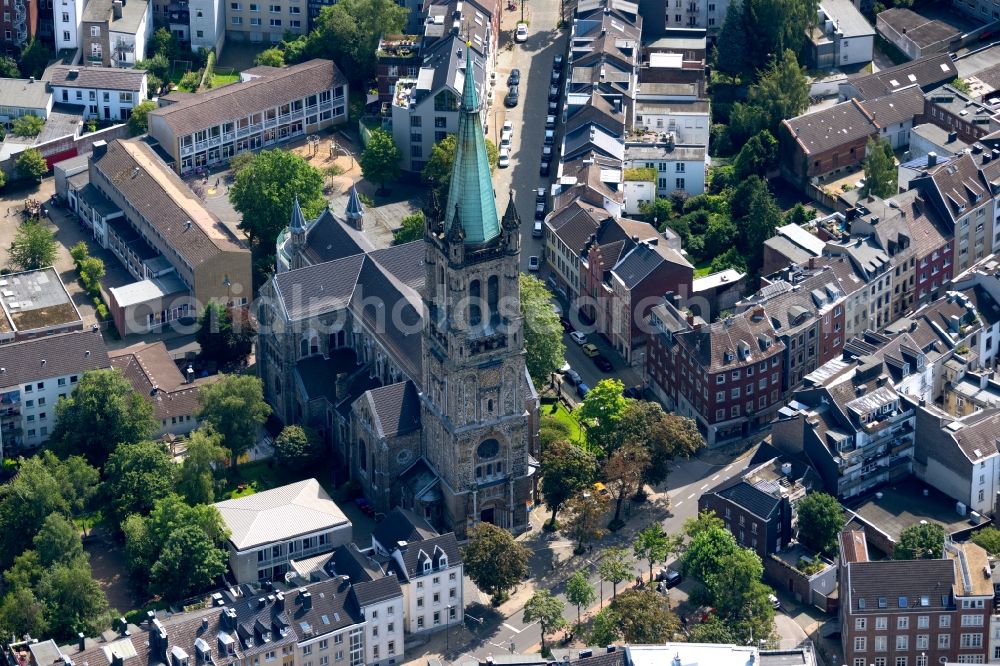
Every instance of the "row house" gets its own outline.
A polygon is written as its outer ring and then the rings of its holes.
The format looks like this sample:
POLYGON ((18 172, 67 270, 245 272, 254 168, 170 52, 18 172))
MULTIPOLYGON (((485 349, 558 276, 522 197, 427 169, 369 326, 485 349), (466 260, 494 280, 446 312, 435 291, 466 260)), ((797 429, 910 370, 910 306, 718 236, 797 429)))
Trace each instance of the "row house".
POLYGON ((643 18, 644 23, 648 23, 651 36, 664 28, 671 30, 682 29, 703 29, 714 36, 721 30, 731 0, 675 0, 671 2, 639 2, 639 11, 643 18))
POLYGON ((812 66, 822 69, 867 64, 873 60, 875 30, 850 0, 823 0, 819 3, 817 22, 809 32, 808 53, 812 66))
POLYGON ((147 74, 145 70, 101 67, 74 67, 56 64, 47 72, 50 77, 49 84, 55 102, 68 105, 83 107, 83 117, 107 121, 127 121, 134 107, 147 98, 147 74))
POLYGON ((226 0, 224 7, 225 13, 225 39, 235 43, 276 44, 282 40, 285 35, 306 35, 309 29, 308 8, 307 0, 273 0, 253 2, 242 0, 226 0))
MULTIPOLYGON (((77 39, 84 64, 106 67, 133 68, 137 62, 146 58, 146 49, 153 32, 152 4, 147 0, 88 0, 83 7, 79 26, 76 30, 77 39)), ((57 32, 71 31, 76 9, 57 5, 55 9, 60 15, 54 26, 57 32)), ((75 3, 84 0, 70 0, 75 3)), ((71 40, 62 39, 63 43, 71 40)))
POLYGON ((241 73, 242 81, 159 107, 149 113, 149 134, 167 154, 178 174, 186 174, 196 169, 224 164, 241 151, 264 149, 347 121, 349 102, 347 80, 333 61, 316 59, 285 68, 255 67, 241 73))
POLYGON ((110 364, 106 347, 100 332, 77 331, 50 335, 0 346, 0 457, 10 457, 27 453, 45 443, 57 422, 56 404, 69 395, 85 372, 109 368, 110 364))
POLYGON ((762 308, 769 320, 778 339, 783 342, 784 359, 781 389, 785 393, 792 388, 808 373, 841 354, 846 338, 845 328, 847 289, 841 282, 841 273, 832 266, 821 266, 817 268, 792 267, 780 275, 767 278, 768 284, 752 296, 737 303, 739 309, 762 308))
POLYGON ((589 239, 605 224, 612 218, 606 210, 581 201, 575 201, 552 212, 545 219, 543 229, 546 263, 552 269, 557 291, 561 291, 565 300, 572 302, 578 298, 584 288, 581 273, 581 255, 589 239))
POLYGON ((710 324, 678 308, 672 296, 651 309, 649 318, 650 334, 647 352, 646 366, 653 392, 668 408, 696 421, 709 446, 717 446, 746 437, 767 426, 783 400, 782 380, 785 345, 778 337, 770 319, 761 306, 710 324))
POLYGON ((620 161, 602 155, 593 150, 583 152, 574 158, 562 161, 559 166, 559 173, 552 188, 552 209, 558 211, 577 201, 583 204, 602 209, 613 218, 618 219, 623 215, 624 196, 623 191, 623 169, 620 161))
POLYGON ((0 78, 0 123, 9 130, 14 120, 26 115, 33 115, 43 119, 47 119, 52 109, 53 101, 53 95, 44 82, 28 79, 16 79, 0 78))
POLYGON ((870 333, 849 341, 841 358, 833 359, 805 377, 801 388, 794 392, 790 403, 781 410, 772 427, 772 443, 784 453, 807 456, 819 474, 829 492, 841 498, 857 496, 881 485, 902 479, 911 474, 914 442, 915 414, 912 406, 902 399, 905 394, 922 400, 930 398, 932 389, 931 370, 917 343, 906 333, 890 339, 870 333))
POLYGON ((869 74, 860 73, 849 76, 846 81, 839 86, 839 96, 842 101, 852 99, 867 100, 886 96, 911 85, 916 84, 922 91, 926 92, 944 83, 952 81, 959 76, 956 66, 947 53, 940 53, 916 59, 869 74))
MULTIPOLYGON (((653 133, 647 133, 642 136, 634 136, 625 142, 624 163, 625 168, 641 167, 655 169, 657 182, 653 183, 655 197, 666 198, 676 191, 681 191, 690 196, 696 196, 705 192, 708 152, 708 143, 697 145, 681 145, 676 142, 676 137, 670 133, 660 135, 653 133)), ((627 204, 634 198, 630 189, 626 184, 625 194, 627 204)), ((638 206, 627 206, 627 212, 638 213, 638 206)))
POLYGON ((879 330, 894 320, 892 309, 894 289, 894 274, 891 260, 875 239, 859 235, 834 243, 827 243, 826 253, 835 257, 843 257, 847 259, 864 284, 858 291, 854 307, 851 311, 853 318, 852 325, 848 327, 855 336, 868 329, 879 330))
POLYGON ((656 132, 673 134, 678 144, 707 146, 709 142, 709 134, 711 122, 710 103, 707 99, 687 102, 678 102, 637 101, 635 107, 634 128, 656 132))
POLYGON ((959 140, 969 143, 973 143, 1000 129, 1000 121, 991 105, 977 100, 950 85, 946 84, 930 90, 924 95, 925 103, 924 114, 927 120, 950 132, 956 132, 959 140))
POLYGON ((858 531, 843 531, 839 537, 841 557, 839 566, 840 598, 841 648, 845 663, 854 666, 927 666, 940 663, 987 663, 989 617, 993 602, 993 586, 987 552, 973 543, 942 542, 940 558, 912 560, 869 560, 865 533, 858 531))

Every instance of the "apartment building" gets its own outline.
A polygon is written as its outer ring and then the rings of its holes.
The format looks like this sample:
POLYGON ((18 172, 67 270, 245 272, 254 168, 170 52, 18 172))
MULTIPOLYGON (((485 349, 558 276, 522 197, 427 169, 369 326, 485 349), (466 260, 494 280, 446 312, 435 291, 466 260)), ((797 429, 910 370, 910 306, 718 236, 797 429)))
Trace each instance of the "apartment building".
POLYGON ((74 67, 62 65, 54 65, 49 71, 50 78, 49 82, 54 100, 58 103, 83 107, 83 117, 104 120, 127 121, 134 107, 147 98, 147 74, 145 70, 99 67, 74 67))
POLYGON ((779 136, 782 152, 787 162, 781 167, 795 179, 802 182, 818 177, 828 177, 859 166, 864 159, 868 140, 878 132, 857 100, 852 99, 825 109, 782 121, 779 136))
POLYGON ((819 3, 817 22, 809 32, 809 54, 813 66, 823 69, 870 63, 873 57, 875 31, 857 8, 852 4, 851 0, 823 0, 819 3))
POLYGON ((855 666, 928 666, 941 663, 987 663, 989 617, 993 602, 993 588, 986 551, 972 543, 943 542, 941 558, 931 559, 869 561, 864 531, 843 531, 840 536, 840 595, 841 647, 845 663, 855 666))
POLYGON ((974 143, 986 136, 1000 129, 1000 118, 992 106, 958 90, 949 84, 945 84, 927 91, 924 96, 925 102, 924 114, 927 120, 950 132, 955 131, 959 140, 969 143, 974 143))
POLYGON ((993 0, 952 0, 951 5, 954 8, 964 13, 974 20, 989 22, 1000 19, 1000 5, 993 0))
POLYGON ((53 100, 52 94, 47 88, 44 82, 36 81, 32 79, 16 79, 0 78, 0 122, 9 130, 12 121, 25 115, 34 115, 43 119, 47 119, 52 108, 53 100))
POLYGON ((77 50, 82 45, 81 32, 84 8, 87 0, 52 0, 52 18, 54 29, 54 41, 57 51, 64 49, 77 50))
MULTIPOLYGON (((624 161, 625 168, 642 167, 656 169, 655 196, 667 198, 675 191, 683 191, 689 196, 696 196, 705 192, 705 181, 708 153, 707 143, 700 145, 682 145, 675 143, 675 137, 667 133, 665 138, 648 132, 645 136, 631 138, 625 142, 624 161)), ((628 187, 626 184, 626 200, 630 200, 628 187)))
POLYGON ((188 18, 186 25, 188 29, 188 39, 184 40, 190 43, 191 50, 196 53, 201 47, 209 50, 214 48, 217 53, 221 53, 227 34, 227 23, 226 0, 188 0, 187 4, 188 18))
POLYGON ((251 272, 249 248, 205 206, 153 151, 145 142, 116 140, 109 144, 95 142, 86 177, 81 173, 68 179, 81 211, 88 211, 90 216, 82 216, 97 242, 114 253, 138 282, 110 290, 110 308, 118 330, 123 335, 155 330, 177 319, 190 320, 210 301, 246 306, 250 296, 251 272))
POLYGON ((290 570, 289 562, 330 552, 335 548, 352 542, 352 523, 314 478, 247 496, 214 503, 229 531, 230 569, 238 583, 254 583, 258 581, 284 580, 284 574, 290 570))
POLYGON ((957 69, 948 54, 941 53, 920 58, 869 74, 860 73, 849 76, 847 81, 839 85, 839 96, 842 101, 854 98, 865 100, 881 97, 916 83, 925 92, 944 83, 954 80, 958 75, 957 69))
POLYGON ((850 339, 841 358, 833 359, 805 377, 802 388, 794 392, 790 404, 781 409, 772 429, 772 443, 781 451, 797 455, 805 454, 815 467, 829 492, 841 498, 858 496, 883 484, 895 482, 911 474, 914 445, 915 413, 911 404, 902 399, 904 395, 920 399, 932 399, 931 369, 917 342, 907 333, 890 339, 869 332, 864 338, 850 339))
MULTIPOLYGON (((146 47, 153 33, 152 4, 147 0, 88 0, 83 8, 79 27, 77 32, 83 64, 95 66, 133 68, 138 61, 146 58, 146 47)), ((63 9, 60 4, 60 21, 56 22, 57 30, 61 31, 72 30, 63 27, 62 12, 70 13, 69 19, 73 18, 69 8, 63 9)))
POLYGON ((579 296, 583 287, 580 266, 580 256, 589 239, 611 217, 608 211, 580 201, 574 201, 546 216, 543 227, 546 263, 553 270, 554 278, 567 300, 572 301, 579 296))
POLYGON ((225 38, 235 43, 279 43, 285 34, 302 35, 307 33, 309 27, 308 8, 308 0, 260 0, 256 2, 248 2, 244 0, 225 0, 225 38))
POLYGON ((348 111, 348 90, 346 78, 332 61, 316 59, 286 68, 255 67, 240 74, 242 81, 158 108, 149 114, 149 134, 170 157, 177 172, 183 174, 198 168, 223 164, 240 152, 272 147, 284 141, 314 133, 338 123, 346 122, 348 111))
POLYGON ((650 311, 649 324, 654 332, 649 338, 646 366, 654 395, 671 410, 694 419, 710 447, 742 438, 767 426, 781 404, 784 343, 778 339, 770 319, 760 307, 710 324, 682 311, 670 297, 650 311))
POLYGON ((650 34, 657 35, 660 25, 667 29, 676 28, 698 28, 705 29, 712 35, 717 34, 724 22, 731 0, 666 0, 662 2, 651 2, 647 0, 639 0, 639 11, 644 23, 649 24, 650 34))
POLYGON ((7 456, 26 454, 45 443, 56 424, 56 405, 59 399, 70 395, 84 372, 111 367, 103 338, 99 331, 76 331, 54 334, 0 346, 0 454, 7 456))
POLYGON ((636 103, 635 110, 634 125, 636 129, 643 128, 648 131, 674 134, 677 144, 708 146, 711 121, 709 100, 699 100, 691 102, 669 102, 641 101, 636 103))

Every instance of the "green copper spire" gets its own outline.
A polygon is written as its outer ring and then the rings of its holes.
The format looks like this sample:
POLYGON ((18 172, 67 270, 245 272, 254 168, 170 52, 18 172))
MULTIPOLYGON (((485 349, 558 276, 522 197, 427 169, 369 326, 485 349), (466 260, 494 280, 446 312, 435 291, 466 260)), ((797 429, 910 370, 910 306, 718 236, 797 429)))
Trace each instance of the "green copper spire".
POLYGON ((465 78, 456 141, 457 145, 448 197, 445 209, 444 229, 450 229, 457 212, 463 229, 466 244, 483 244, 499 236, 500 228, 494 197, 494 192, 476 90, 471 45, 466 43, 466 54, 465 78))

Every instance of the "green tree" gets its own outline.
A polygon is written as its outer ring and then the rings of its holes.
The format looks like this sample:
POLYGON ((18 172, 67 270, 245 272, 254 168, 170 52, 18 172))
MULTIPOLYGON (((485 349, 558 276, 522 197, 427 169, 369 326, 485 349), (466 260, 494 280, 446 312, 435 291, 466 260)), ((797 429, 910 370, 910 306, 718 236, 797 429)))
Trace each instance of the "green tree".
POLYGON ((732 631, 719 619, 717 615, 711 615, 706 622, 696 623, 690 631, 689 638, 689 642, 696 643, 735 644, 737 641, 732 631))
POLYGON ((738 182, 752 175, 764 175, 768 171, 776 166, 778 154, 778 142, 770 131, 764 129, 750 139, 741 149, 734 160, 733 169, 733 177, 738 182))
POLYGON ((134 443, 149 439, 157 429, 157 422, 153 419, 153 405, 139 394, 118 370, 111 369, 90 371, 84 374, 68 398, 60 400, 56 407, 57 424, 51 438, 58 450, 67 455, 84 455, 91 464, 101 466, 115 447, 122 443, 134 443))
POLYGON ((744 16, 741 3, 730 3, 717 42, 715 63, 718 70, 733 76, 739 76, 752 73, 755 68, 754 64, 748 60, 749 51, 748 38, 752 33, 746 32, 747 27, 744 23, 744 16))
POLYGON ((283 44, 287 61, 295 62, 305 57, 319 57, 332 59, 339 64, 353 84, 361 84, 375 77, 375 59, 379 38, 384 34, 397 34, 401 32, 406 21, 407 9, 395 4, 392 0, 341 0, 332 6, 322 8, 314 23, 314 28, 303 44, 296 40, 283 44))
POLYGON ((798 524, 798 539, 805 545, 815 551, 828 555, 836 554, 837 546, 837 537, 845 523, 844 510, 836 498, 828 494, 820 492, 812 492, 797 503, 798 524))
POLYGON ((311 429, 296 425, 290 425, 283 428, 283 429, 274 442, 276 462, 285 467, 296 469, 305 469, 319 460, 322 455, 322 444, 317 433, 311 429))
POLYGON ((257 153, 247 165, 238 172, 229 193, 230 200, 235 210, 243 216, 239 226, 252 243, 259 245, 269 252, 273 249, 278 235, 289 223, 292 210, 296 196, 307 219, 319 215, 327 203, 323 195, 323 177, 319 170, 313 167, 302 157, 290 151, 274 149, 257 153))
POLYGON ((581 608, 590 606, 597 600, 596 591, 589 581, 586 574, 582 571, 578 570, 566 581, 565 590, 567 601, 576 606, 578 618, 577 623, 577 631, 579 631, 581 624, 581 608))
POLYGON ((786 52, 799 53, 804 42, 807 27, 815 23, 817 10, 816 0, 745 0, 730 6, 719 37, 716 65, 721 71, 737 76, 752 77, 765 67, 775 54, 786 52))
MULTIPOLYGON (((656 197, 652 201, 640 204, 640 212, 646 221, 660 229, 665 226, 669 226, 669 222, 673 217, 673 206, 669 198, 656 197)), ((682 241, 687 239, 682 237, 682 241)))
POLYGON ((618 379, 605 379, 598 382, 588 393, 580 407, 573 414, 586 429, 588 446, 595 451, 602 451, 609 454, 621 444, 618 427, 628 403, 623 394, 625 385, 618 379))
POLYGON ((893 550, 893 558, 898 560, 935 559, 942 557, 945 539, 947 534, 943 526, 937 523, 928 522, 926 523, 910 525, 900 533, 900 537, 893 550))
POLYGON ((389 132, 381 129, 376 129, 371 132, 369 140, 358 160, 364 178, 373 182, 378 183, 380 192, 384 192, 386 183, 396 179, 400 170, 399 163, 401 153, 389 132))
POLYGON ((144 134, 148 131, 148 113, 156 109, 156 104, 150 100, 144 100, 132 109, 128 122, 129 129, 132 136, 138 136, 144 134))
POLYGON ((171 533, 164 544, 159 557, 151 569, 151 591, 169 600, 178 600, 211 586, 217 577, 225 572, 227 564, 226 552, 215 545, 205 532, 196 525, 189 525, 180 527, 171 533))
POLYGON ((170 69, 170 61, 166 55, 156 53, 149 58, 136 62, 136 69, 147 70, 147 77, 151 74, 162 80, 169 79, 170 69))
POLYGON ((643 480, 650 462, 650 455, 647 449, 641 445, 629 443, 615 450, 610 456, 604 466, 603 473, 615 502, 615 513, 610 525, 610 529, 619 529, 623 524, 620 517, 625 498, 639 493, 642 488, 643 480))
POLYGON ((4 572, 4 580, 10 589, 32 589, 36 588, 44 569, 37 551, 33 550, 26 550, 16 557, 11 567, 4 572))
POLYGON ((764 242, 773 235, 776 228, 783 222, 780 209, 774 197, 768 189, 765 181, 757 176, 751 176, 741 182, 734 192, 730 200, 733 220, 737 223, 740 233, 737 243, 738 248, 747 258, 748 269, 756 273, 763 266, 763 250, 764 242))
POLYGON ((98 584, 93 578, 89 561, 85 558, 78 558, 67 564, 57 564, 44 572, 38 586, 38 596, 46 610, 46 620, 52 635, 58 640, 66 640, 81 632, 89 635, 93 635, 105 629, 110 620, 108 603, 103 592, 98 584))
POLYGON ((565 440, 558 440, 548 445, 543 451, 541 467, 542 481, 542 495, 546 506, 553 512, 549 522, 553 529, 556 525, 556 515, 564 503, 572 497, 592 484, 597 471, 597 463, 594 455, 565 440))
POLYGON ((254 61, 255 65, 262 66, 267 66, 279 68, 285 66, 285 55, 283 49, 276 47, 271 47, 263 51, 257 55, 254 61))
POLYGON ((809 106, 809 86, 803 69, 799 66, 794 52, 786 49, 779 59, 774 60, 764 71, 759 80, 749 88, 748 102, 762 110, 766 121, 765 127, 775 133, 782 120, 800 115, 809 106))
POLYGON ((548 590, 536 590, 532 596, 524 605, 523 618, 526 623, 538 622, 541 634, 541 654, 547 654, 546 635, 556 632, 566 626, 566 621, 563 616, 564 608, 564 603, 554 596, 548 590))
POLYGON ((178 55, 180 47, 179 40, 169 29, 162 27, 155 31, 150 40, 148 48, 148 52, 165 58, 169 61, 175 59, 178 55))
POLYGON ((16 60, 9 56, 2 56, 0 59, 0 78, 20 78, 20 73, 18 69, 16 60))
POLYGON ((259 378, 247 375, 223 375, 219 381, 202 387, 199 392, 199 399, 201 406, 198 417, 211 426, 222 436, 223 445, 229 450, 233 469, 235 469, 240 455, 251 448, 256 443, 260 426, 265 422, 271 411, 270 406, 264 401, 262 384, 259 378))
POLYGON ((49 169, 47 162, 40 152, 33 148, 27 148, 20 153, 15 162, 15 169, 19 177, 26 180, 41 181, 49 169))
POLYGON ((613 586, 613 597, 617 597, 617 585, 631 578, 634 572, 634 562, 628 551, 623 548, 610 548, 604 551, 598 566, 598 573, 602 581, 610 582, 613 586))
POLYGON ((617 618, 619 631, 624 642, 632 644, 663 644, 672 638, 679 625, 676 615, 670 611, 668 599, 650 588, 628 590, 611 601, 610 608, 617 618))
POLYGON ((703 532, 711 530, 715 528, 722 529, 726 528, 723 520, 717 517, 714 511, 702 511, 697 516, 685 520, 682 530, 686 537, 693 539, 703 532))
POLYGON ((227 452, 222 445, 222 437, 209 426, 204 426, 191 432, 188 437, 186 445, 186 454, 178 474, 177 489, 191 505, 210 504, 215 501, 217 491, 219 487, 218 472, 225 464, 227 452))
POLYGON ((33 37, 22 49, 20 59, 20 68, 22 78, 27 78, 33 76, 37 79, 41 78, 45 69, 53 58, 53 53, 46 45, 43 41, 33 37))
POLYGON ((33 540, 33 545, 38 554, 40 564, 44 567, 49 567, 61 563, 68 563, 84 555, 80 533, 74 522, 58 512, 48 515, 33 540))
POLYGON ((209 302, 201 314, 196 339, 201 349, 200 353, 201 357, 224 366, 234 363, 242 363, 251 352, 255 333, 243 308, 229 308, 219 302, 209 302))
POLYGON ((670 553, 674 548, 671 537, 664 531, 662 525, 658 522, 653 522, 637 534, 633 546, 633 550, 637 559, 648 562, 650 580, 653 580, 653 565, 657 562, 665 562, 670 553))
POLYGON ((725 215, 712 215, 704 239, 704 257, 715 257, 734 247, 740 232, 735 223, 725 215))
POLYGON ((472 528, 468 544, 461 550, 466 573, 479 589, 491 596, 494 605, 499 605, 524 578, 528 573, 528 561, 530 551, 514 539, 509 531, 488 523, 480 522, 472 528))
POLYGON ((986 550, 990 555, 995 557, 1000 555, 1000 530, 992 526, 990 526, 972 533, 971 541, 986 550))
POLYGON ((588 643, 594 645, 606 646, 614 644, 621 640, 620 622, 618 617, 614 610, 610 607, 604 608, 595 615, 591 622, 588 643))
POLYGON ((100 281, 106 276, 106 269, 103 260, 97 257, 86 257, 80 264, 78 268, 81 280, 88 289, 92 291, 100 289, 100 281))
POLYGON ((538 278, 521 272, 519 276, 521 314, 523 318, 526 366, 536 386, 544 385, 553 373, 565 363, 565 348, 558 316, 553 309, 551 302, 552 294, 538 278))
POLYGON ((46 121, 36 115, 28 114, 15 119, 12 124, 11 132, 14 136, 23 137, 36 137, 42 130, 46 121))
POLYGON ((418 240, 423 239, 425 230, 425 218, 422 210, 402 218, 400 228, 395 231, 393 242, 395 245, 399 245, 418 240))
MULTIPOLYGON (((431 184, 438 201, 446 200, 452 174, 454 160, 457 150, 457 140, 455 134, 448 134, 445 138, 433 145, 429 157, 421 174, 423 179, 431 184)), ((498 162, 499 152, 496 146, 490 139, 486 137, 485 142, 490 169, 495 169, 498 162)))
POLYGON ((241 171, 252 164, 256 155, 256 154, 248 150, 238 153, 230 159, 229 166, 231 174, 231 178, 235 179, 241 171))
POLYGON ((15 232, 14 238, 8 251, 10 264, 21 270, 33 270, 52 265, 56 256, 57 246, 53 232, 40 222, 32 220, 20 224, 15 232))
POLYGON ((585 546, 595 539, 600 538, 605 532, 600 524, 607 510, 607 501, 603 495, 592 491, 579 493, 569 498, 565 505, 565 515, 560 528, 564 534, 576 542, 574 553, 581 554, 585 551, 585 546))
POLYGON ((174 485, 177 468, 161 442, 144 441, 136 443, 119 445, 109 457, 104 467, 105 491, 112 511, 119 522, 131 514, 146 515, 151 511, 156 501, 172 493, 174 485))
POLYGON ((725 558, 735 552, 739 547, 731 533, 723 527, 722 521, 714 518, 714 514, 710 515, 702 514, 698 520, 692 520, 690 525, 686 524, 685 529, 691 539, 681 558, 682 571, 687 576, 703 583, 723 567, 725 558))
MULTIPOLYGON (((7 181, 7 177, 5 172, 0 171, 0 190, 6 185, 7 181)), ((4 132, 0 131, 0 140, 4 139, 3 138, 3 133, 4 132)))
POLYGON ((551 414, 542 414, 540 419, 539 436, 540 447, 543 452, 556 441, 563 440, 569 441, 572 433, 568 424, 556 418, 551 414))
POLYGON ((880 138, 870 138, 866 148, 866 155, 863 163, 865 178, 864 185, 861 190, 861 197, 875 196, 883 198, 890 197, 898 192, 897 177, 897 167, 892 149, 889 142, 880 138))
POLYGON ((7 592, 0 603, 0 634, 7 636, 22 636, 26 634, 33 636, 42 636, 47 634, 48 626, 45 617, 45 609, 41 601, 39 601, 32 590, 28 588, 16 588, 7 592))

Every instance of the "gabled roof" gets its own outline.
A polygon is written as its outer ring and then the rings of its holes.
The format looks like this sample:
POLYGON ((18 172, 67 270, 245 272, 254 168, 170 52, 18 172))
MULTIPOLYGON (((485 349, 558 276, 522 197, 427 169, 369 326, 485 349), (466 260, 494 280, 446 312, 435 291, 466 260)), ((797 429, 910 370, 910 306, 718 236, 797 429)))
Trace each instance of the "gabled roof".
POLYGON ((399 542, 404 541, 411 544, 435 537, 439 534, 421 517, 405 508, 397 507, 390 511, 382 521, 376 524, 372 532, 372 539, 378 543, 386 552, 391 552, 399 542))
POLYGON ((647 242, 640 242, 612 268, 612 273, 619 278, 628 289, 635 289, 656 271, 663 263, 670 263, 693 269, 692 265, 678 252, 658 242, 654 245, 647 242))
POLYGON ((925 90, 943 82, 954 80, 960 74, 947 52, 924 57, 867 75, 863 74, 850 76, 847 83, 857 91, 857 97, 862 100, 880 97, 915 83, 925 90))
POLYGON ((610 214, 606 210, 593 206, 584 205, 576 200, 568 206, 552 214, 546 222, 554 234, 575 253, 580 253, 588 239, 600 226, 602 221, 609 218, 610 214))
POLYGON ((304 254, 309 261, 314 264, 332 261, 345 257, 372 251, 374 248, 366 235, 353 228, 336 217, 329 208, 325 208, 317 219, 308 225, 304 254))
POLYGON ((350 524, 349 520, 315 478, 237 498, 215 503, 230 533, 229 541, 239 550, 248 549, 291 538, 303 534, 350 524))
POLYGON ((859 600, 864 600, 864 610, 878 612, 880 605, 884 609, 894 609, 919 607, 931 611, 947 609, 951 606, 951 588, 955 581, 955 567, 950 559, 920 559, 916 560, 894 560, 848 562, 846 580, 841 580, 842 603, 847 603, 850 613, 859 612, 859 600))
POLYGON ((96 67, 55 65, 46 72, 51 76, 50 81, 51 85, 72 88, 127 91, 134 92, 139 91, 147 75, 146 70, 115 67, 96 67))
POLYGON ((863 138, 873 134, 877 131, 871 120, 856 100, 850 100, 819 111, 802 115, 782 122, 806 155, 814 155, 863 138))
POLYGON ((407 546, 405 550, 400 553, 403 564, 403 570, 399 569, 399 564, 394 557, 390 565, 396 571, 400 580, 406 582, 414 578, 424 575, 423 565, 427 560, 431 562, 432 569, 437 569, 443 555, 446 559, 449 567, 459 564, 462 560, 457 541, 453 532, 449 532, 407 546))
POLYGON ((726 482, 722 487, 708 491, 717 495, 741 507, 764 520, 768 520, 781 503, 781 496, 776 497, 756 487, 739 477, 732 483, 726 482))
POLYGON ((366 391, 365 399, 374 418, 373 425, 379 438, 386 438, 406 434, 419 429, 421 424, 420 418, 421 408, 418 393, 412 381, 405 381, 366 391))
POLYGON ((50 335, 4 345, 0 345, 0 387, 12 387, 66 375, 81 374, 87 371, 111 367, 104 339, 100 333, 87 330, 50 335))
POLYGON ((914 117, 922 114, 924 110, 924 93, 917 84, 912 84, 891 94, 860 102, 862 108, 867 112, 875 126, 879 128, 885 128, 897 124, 912 121, 914 117))
POLYGON ((691 357, 708 372, 740 367, 758 362, 784 350, 785 345, 777 336, 769 318, 754 308, 746 312, 726 318, 714 323, 673 335, 691 357))
POLYGON ((954 223, 973 209, 989 201, 989 186, 984 180, 971 154, 962 154, 946 164, 940 165, 929 172, 929 178, 921 178, 916 181, 917 186, 930 188, 941 212, 954 223))

